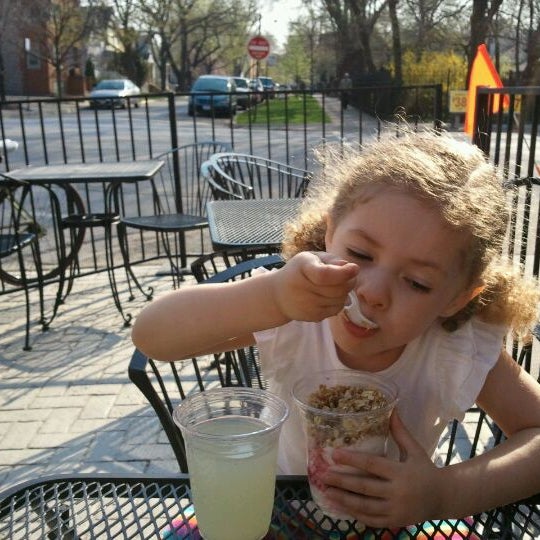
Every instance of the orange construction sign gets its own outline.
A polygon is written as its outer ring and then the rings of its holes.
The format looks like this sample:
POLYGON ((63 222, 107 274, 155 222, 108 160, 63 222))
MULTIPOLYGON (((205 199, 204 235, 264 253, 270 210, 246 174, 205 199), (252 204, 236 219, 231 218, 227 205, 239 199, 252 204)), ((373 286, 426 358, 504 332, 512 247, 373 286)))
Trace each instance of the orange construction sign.
MULTIPOLYGON (((472 136, 473 134, 476 103, 476 94, 478 86, 482 86, 502 88, 503 84, 497 71, 490 58, 485 43, 478 46, 476 57, 473 62, 470 77, 467 99, 467 106, 465 118, 464 131, 472 136)), ((497 113, 501 105, 501 95, 494 96, 492 113, 497 113)), ((508 97, 504 95, 503 101, 506 106, 508 103, 508 97)))

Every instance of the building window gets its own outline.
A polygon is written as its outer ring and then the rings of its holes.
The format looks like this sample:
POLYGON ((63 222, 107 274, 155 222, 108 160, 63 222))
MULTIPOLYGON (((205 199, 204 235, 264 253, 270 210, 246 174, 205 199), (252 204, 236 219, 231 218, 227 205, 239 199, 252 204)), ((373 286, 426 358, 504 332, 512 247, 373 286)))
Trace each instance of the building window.
POLYGON ((41 66, 41 62, 39 57, 35 54, 31 52, 27 52, 26 57, 27 69, 39 69, 41 66))

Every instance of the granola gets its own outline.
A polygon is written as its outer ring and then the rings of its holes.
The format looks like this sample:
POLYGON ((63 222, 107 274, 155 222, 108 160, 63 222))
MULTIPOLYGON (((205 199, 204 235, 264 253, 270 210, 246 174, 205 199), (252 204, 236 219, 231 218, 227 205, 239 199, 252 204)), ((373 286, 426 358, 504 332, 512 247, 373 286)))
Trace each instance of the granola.
POLYGON ((384 393, 377 389, 346 385, 329 386, 322 384, 308 397, 308 406, 321 410, 321 414, 309 412, 307 430, 313 446, 327 446, 336 447, 354 445, 368 437, 383 436, 387 434, 390 411, 386 414, 381 414, 380 409, 386 407, 389 402, 384 393), (324 411, 331 413, 344 413, 342 414, 324 414, 324 411))

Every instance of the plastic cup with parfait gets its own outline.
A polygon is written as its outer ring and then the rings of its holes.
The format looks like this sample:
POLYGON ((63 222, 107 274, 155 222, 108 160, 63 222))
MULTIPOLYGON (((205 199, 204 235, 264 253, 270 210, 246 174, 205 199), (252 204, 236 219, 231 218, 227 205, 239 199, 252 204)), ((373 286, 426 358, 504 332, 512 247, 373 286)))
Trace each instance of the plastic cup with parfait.
POLYGON ((394 384, 372 374, 350 370, 332 370, 313 373, 309 378, 297 382, 293 388, 293 396, 300 411, 307 440, 307 465, 310 488, 313 500, 325 515, 335 519, 355 520, 355 518, 336 508, 325 497, 326 486, 320 479, 321 475, 328 470, 358 475, 358 470, 348 466, 336 464, 331 456, 335 448, 345 447, 355 451, 384 456, 386 454, 389 431, 389 422, 392 411, 397 401, 397 389, 394 384))
POLYGON ((265 390, 237 387, 213 389, 193 395, 185 399, 174 411, 173 416, 184 437, 193 501, 199 530, 205 540, 259 540, 266 535, 270 524, 274 499, 278 444, 281 427, 288 415, 288 405, 280 398, 265 390))

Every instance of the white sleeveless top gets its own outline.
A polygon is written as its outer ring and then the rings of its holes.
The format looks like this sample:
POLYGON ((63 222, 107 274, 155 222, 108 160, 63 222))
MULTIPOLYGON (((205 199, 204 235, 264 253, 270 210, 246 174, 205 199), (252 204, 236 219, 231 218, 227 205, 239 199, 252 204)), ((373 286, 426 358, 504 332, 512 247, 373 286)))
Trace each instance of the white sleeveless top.
MULTIPOLYGON (((399 359, 387 369, 377 372, 378 376, 391 380, 397 385, 399 399, 397 407, 401 418, 416 440, 433 456, 439 437, 450 420, 462 420, 467 409, 474 404, 488 373, 496 363, 501 352, 506 328, 485 323, 474 318, 452 333, 448 333, 437 322, 423 335, 408 344, 399 359)), ((296 381, 309 376, 312 372, 325 369, 348 369, 339 361, 328 320, 317 323, 294 321, 280 327, 255 333, 264 375, 269 384, 269 390, 282 397, 290 405, 290 415, 281 432, 278 467, 280 474, 306 474, 305 440, 300 417, 292 399, 291 388, 296 381)), ((397 458, 397 449, 395 445, 388 453, 397 458)))

